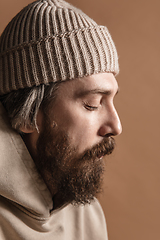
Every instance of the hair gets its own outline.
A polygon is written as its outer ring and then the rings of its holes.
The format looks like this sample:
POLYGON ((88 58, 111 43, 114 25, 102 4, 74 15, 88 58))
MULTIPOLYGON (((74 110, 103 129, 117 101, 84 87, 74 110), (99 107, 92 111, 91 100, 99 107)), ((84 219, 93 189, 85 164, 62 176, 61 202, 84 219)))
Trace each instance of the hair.
POLYGON ((58 88, 59 82, 55 82, 57 83, 51 83, 47 85, 43 84, 29 88, 20 89, 15 91, 13 91, 0 97, 0 99, 7 112, 11 124, 13 128, 20 132, 20 127, 28 127, 32 129, 36 128, 38 130, 37 124, 36 121, 38 111, 40 108, 44 111, 46 112, 50 103, 55 99, 56 95, 56 91, 58 88))

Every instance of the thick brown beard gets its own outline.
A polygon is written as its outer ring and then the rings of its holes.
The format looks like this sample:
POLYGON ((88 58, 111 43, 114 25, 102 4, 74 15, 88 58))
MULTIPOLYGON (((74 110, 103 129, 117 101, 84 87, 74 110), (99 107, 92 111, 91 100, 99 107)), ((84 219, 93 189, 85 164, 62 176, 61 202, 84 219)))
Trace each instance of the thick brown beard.
POLYGON ((46 123, 43 130, 40 134, 37 144, 37 157, 35 162, 46 183, 49 187, 49 189, 57 189, 57 192, 55 196, 58 201, 57 205, 61 205, 66 203, 79 204, 83 204, 90 203, 99 192, 101 192, 102 180, 103 182, 104 163, 101 156, 103 156, 111 154, 114 148, 115 144, 113 137, 108 137, 104 138, 102 142, 96 145, 91 149, 86 150, 82 156, 77 157, 76 149, 70 146, 68 138, 65 132, 61 131, 58 127, 53 128, 50 124, 46 123))

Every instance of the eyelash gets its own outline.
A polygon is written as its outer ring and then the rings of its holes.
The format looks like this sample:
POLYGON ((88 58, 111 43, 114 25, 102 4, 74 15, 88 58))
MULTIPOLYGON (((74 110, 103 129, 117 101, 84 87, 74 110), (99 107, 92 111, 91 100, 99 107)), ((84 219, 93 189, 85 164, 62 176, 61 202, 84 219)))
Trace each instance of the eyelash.
POLYGON ((97 108, 99 107, 89 105, 85 103, 84 102, 84 106, 87 110, 92 111, 99 109, 97 108))

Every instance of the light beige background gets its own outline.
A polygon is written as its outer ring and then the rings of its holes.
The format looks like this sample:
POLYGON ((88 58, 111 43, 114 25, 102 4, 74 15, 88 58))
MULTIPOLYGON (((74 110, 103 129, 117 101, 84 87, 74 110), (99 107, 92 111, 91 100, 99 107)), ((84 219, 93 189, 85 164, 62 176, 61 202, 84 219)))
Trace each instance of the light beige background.
MULTIPOLYGON (((160 0, 76 0, 68 0, 73 4, 80 8, 100 24, 105 25, 109 28, 118 50, 120 63, 121 72, 117 79, 121 90, 115 101, 123 126, 123 134, 117 138, 117 148, 113 155, 106 159, 106 169, 104 187, 104 191, 100 199, 102 205, 104 210, 108 226, 109 240, 160 240, 160 148, 159 144, 160 128, 160 102, 159 100, 160 86, 160 0)), ((0 0, 0 33, 10 19, 24 6, 32 0, 0 0)))

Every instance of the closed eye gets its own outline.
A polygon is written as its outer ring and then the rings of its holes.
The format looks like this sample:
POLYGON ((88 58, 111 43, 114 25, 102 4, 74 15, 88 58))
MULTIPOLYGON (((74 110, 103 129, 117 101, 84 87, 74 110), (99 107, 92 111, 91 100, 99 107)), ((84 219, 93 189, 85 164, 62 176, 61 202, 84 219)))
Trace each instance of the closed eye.
POLYGON ((96 106, 94 106, 87 104, 84 103, 84 106, 87 110, 92 111, 97 110, 99 108, 96 106))

